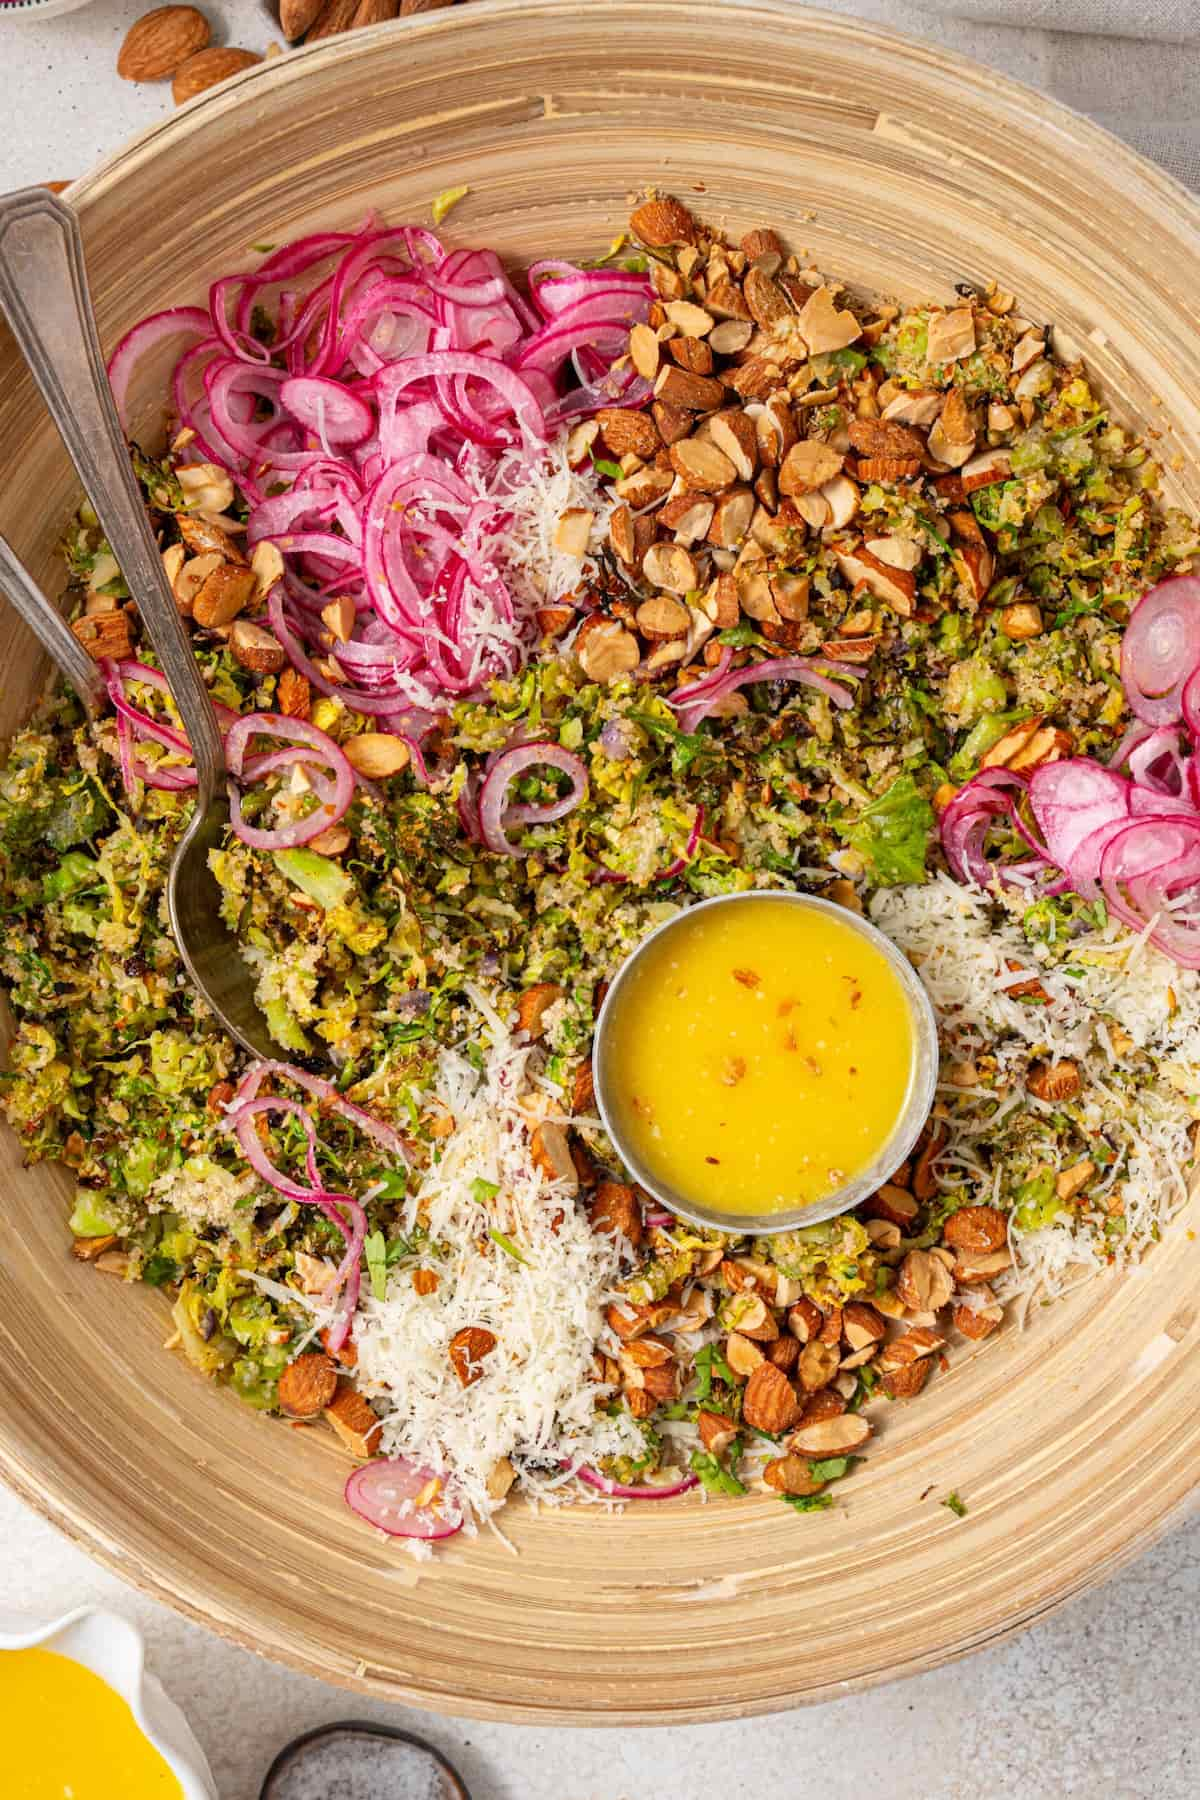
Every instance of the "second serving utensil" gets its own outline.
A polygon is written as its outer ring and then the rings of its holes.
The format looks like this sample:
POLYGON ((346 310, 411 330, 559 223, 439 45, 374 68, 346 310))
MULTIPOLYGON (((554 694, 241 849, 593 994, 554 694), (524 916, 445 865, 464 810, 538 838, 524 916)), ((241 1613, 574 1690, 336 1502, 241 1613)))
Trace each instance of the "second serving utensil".
MULTIPOLYGON (((221 842, 229 817, 224 750, 217 722, 155 544, 108 382, 90 300, 80 231, 73 211, 45 189, 32 188, 0 199, 0 307, 40 390, 137 606, 180 714, 197 770, 196 808, 171 861, 166 899, 173 933, 191 979, 224 1028, 250 1053, 269 1058, 274 1052, 266 1022, 254 998, 252 977, 219 913, 219 893, 208 865, 208 853, 221 842)), ((36 584, 13 577, 11 564, 3 571, 15 604, 31 624, 37 612, 48 629, 37 635, 77 686, 87 677, 62 639, 63 621, 47 621, 40 611, 36 584)))

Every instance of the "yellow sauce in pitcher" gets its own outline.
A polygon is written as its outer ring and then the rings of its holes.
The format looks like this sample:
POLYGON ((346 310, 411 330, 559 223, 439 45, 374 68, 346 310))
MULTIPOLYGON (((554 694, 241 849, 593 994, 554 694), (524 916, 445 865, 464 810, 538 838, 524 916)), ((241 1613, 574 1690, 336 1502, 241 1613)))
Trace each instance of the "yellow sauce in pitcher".
POLYGON ((67 1657, 42 1649, 0 1652, 0 1792, 6 1800, 183 1800, 180 1783, 159 1753, 144 1737, 127 1703, 95 1673, 67 1657))
POLYGON ((895 1132, 908 1099, 916 1048, 911 1003, 887 958, 849 923, 822 909, 756 897, 754 902, 702 907, 672 925, 646 947, 614 995, 605 1056, 605 1100, 614 1130, 649 1178, 684 1201, 737 1216, 788 1210, 820 1202, 873 1165, 895 1132))

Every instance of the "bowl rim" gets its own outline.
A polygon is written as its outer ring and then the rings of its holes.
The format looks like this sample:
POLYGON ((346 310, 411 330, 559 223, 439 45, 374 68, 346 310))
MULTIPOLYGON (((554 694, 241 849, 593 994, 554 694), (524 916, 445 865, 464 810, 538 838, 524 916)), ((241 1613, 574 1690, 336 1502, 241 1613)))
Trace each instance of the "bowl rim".
POLYGON ((685 907, 652 928, 625 957, 606 994, 595 1024, 592 1057, 596 1104, 608 1135, 626 1168, 639 1184, 677 1218, 707 1229, 723 1230, 731 1226, 756 1238, 824 1223, 844 1213, 882 1185, 907 1158, 927 1120, 935 1096, 938 1068, 936 1016, 926 990, 906 957, 871 920, 827 898, 798 891, 760 888, 710 897, 685 907), (624 1140, 607 1093, 610 1037, 622 1000, 637 965, 652 945, 691 924, 702 912, 774 902, 831 918, 847 933, 870 945, 892 971, 903 993, 913 1030, 912 1056, 904 1100, 892 1132, 870 1164, 832 1193, 805 1206, 751 1214, 730 1214, 691 1200, 670 1188, 624 1140))
POLYGON ((314 1744, 340 1734, 355 1734, 407 1745, 425 1752, 452 1786, 444 1800, 473 1800, 460 1771, 437 1746, 423 1737, 385 1722, 349 1719, 337 1719, 308 1729, 289 1740, 276 1754, 262 1781, 259 1800, 272 1800, 271 1789, 276 1780, 300 1754, 314 1744))
MULTIPOLYGON (((1134 189, 1176 233, 1186 231, 1200 243, 1200 195, 1084 114, 1028 85, 911 33, 818 8, 797 9, 792 0, 641 0, 641 25, 647 4, 696 30, 698 13, 743 12, 749 30, 755 14, 800 29, 817 24, 852 53, 856 45, 935 56, 941 76, 967 94, 984 92, 1016 129, 1026 129, 1051 147, 1056 137, 1077 153, 1105 159, 1117 185, 1134 189)), ((578 14, 578 0, 474 0, 470 6, 422 14, 320 42, 248 69, 131 136, 70 186, 67 198, 84 205, 104 195, 130 169, 148 160, 202 107, 212 115, 242 107, 257 82, 300 80, 314 57, 329 63, 368 56, 385 35, 471 32, 480 20, 578 14)), ((1198 1510, 1200 1474, 1154 1502, 1158 1509, 1121 1535, 1104 1555, 1033 1596, 1019 1611, 908 1656, 863 1669, 851 1678, 795 1694, 743 1701, 735 1716, 755 1716, 816 1704, 930 1670, 1007 1641, 1108 1579, 1161 1540, 1168 1531, 1198 1510)), ((464 1700, 409 1678, 331 1667, 300 1648, 274 1641, 270 1660, 348 1691, 413 1705, 429 1712, 509 1723, 604 1725, 657 1725, 728 1720, 731 1709, 720 1702, 687 1705, 672 1713, 624 1703, 586 1710, 522 1701, 464 1700)), ((0 1478, 38 1515, 130 1585, 241 1648, 264 1654, 250 1626, 207 1610, 166 1572, 151 1567, 73 1505, 69 1492, 43 1484, 34 1458, 10 1439, 0 1413, 0 1478)), ((587 0, 591 16, 630 9, 630 0, 587 0)))

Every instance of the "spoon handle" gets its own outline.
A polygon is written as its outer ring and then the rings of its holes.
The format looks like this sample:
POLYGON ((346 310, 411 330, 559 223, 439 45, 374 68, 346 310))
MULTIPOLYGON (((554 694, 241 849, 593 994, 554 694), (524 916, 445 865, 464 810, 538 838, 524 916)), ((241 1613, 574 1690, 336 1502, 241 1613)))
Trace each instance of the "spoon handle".
POLYGON ((203 812, 224 774, 223 745, 215 717, 155 544, 106 374, 90 300, 80 230, 73 211, 46 190, 33 188, 0 199, 0 306, 40 390, 146 626, 190 741, 198 774, 198 806, 203 812))
POLYGON ((0 534, 0 587, 7 595, 16 610, 33 631, 46 651, 73 686, 90 715, 95 715, 102 707, 105 691, 98 665, 87 653, 70 629, 58 609, 35 581, 4 537, 0 534))

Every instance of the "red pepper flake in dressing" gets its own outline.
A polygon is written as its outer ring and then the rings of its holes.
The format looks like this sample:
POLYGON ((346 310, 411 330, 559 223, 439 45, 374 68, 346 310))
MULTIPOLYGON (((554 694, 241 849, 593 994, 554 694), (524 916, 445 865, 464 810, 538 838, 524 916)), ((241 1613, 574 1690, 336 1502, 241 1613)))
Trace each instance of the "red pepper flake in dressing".
POLYGON ((745 1077, 747 1069, 745 1059, 739 1056, 735 1056, 725 1059, 723 1066, 721 1078, 724 1085, 734 1087, 745 1077))
POLYGON ((736 968, 732 971, 733 979, 741 985, 749 989, 757 989, 761 983, 761 978, 755 970, 747 968, 736 968))

